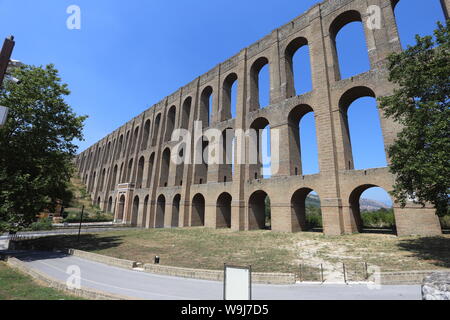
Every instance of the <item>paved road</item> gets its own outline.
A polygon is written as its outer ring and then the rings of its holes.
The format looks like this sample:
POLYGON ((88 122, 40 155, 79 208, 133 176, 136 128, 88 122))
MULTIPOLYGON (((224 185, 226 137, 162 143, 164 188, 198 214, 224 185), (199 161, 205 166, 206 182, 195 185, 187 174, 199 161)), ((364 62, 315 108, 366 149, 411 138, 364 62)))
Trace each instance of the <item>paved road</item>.
MULTIPOLYGON (((18 236, 25 237, 45 237, 63 235, 77 235, 79 231, 78 229, 59 229, 50 231, 28 232, 21 232, 17 233, 18 236)), ((88 228, 82 228, 81 231, 82 234, 100 233, 104 232, 121 231, 137 230, 136 228, 132 228, 126 227, 122 228, 118 227, 106 227, 100 228, 90 227, 88 228)), ((0 240, 5 240, 9 239, 10 235, 6 234, 0 235, 0 240)))
MULTIPOLYGON (((81 270, 81 285, 92 289, 138 299, 161 300, 221 300, 223 296, 223 283, 217 282, 161 276, 136 271, 117 268, 71 256, 54 253, 21 253, 16 256, 30 267, 47 274, 54 278, 65 282, 69 276, 65 273, 69 266, 78 266, 81 270)), ((255 300, 309 300, 313 299, 328 300, 421 300, 421 286, 385 286, 380 290, 370 290, 364 285, 312 285, 302 284, 287 286, 253 285, 253 296, 255 300)))

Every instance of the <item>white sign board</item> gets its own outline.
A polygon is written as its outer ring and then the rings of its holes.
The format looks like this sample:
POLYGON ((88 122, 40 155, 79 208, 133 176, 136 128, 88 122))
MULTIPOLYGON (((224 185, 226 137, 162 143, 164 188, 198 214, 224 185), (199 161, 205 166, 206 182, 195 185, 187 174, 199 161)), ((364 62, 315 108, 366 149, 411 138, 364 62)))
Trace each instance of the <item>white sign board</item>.
POLYGON ((229 266, 225 265, 224 276, 224 300, 251 300, 251 267, 241 267, 229 266))
POLYGON ((6 123, 6 119, 8 114, 8 108, 0 106, 0 126, 2 126, 6 123))

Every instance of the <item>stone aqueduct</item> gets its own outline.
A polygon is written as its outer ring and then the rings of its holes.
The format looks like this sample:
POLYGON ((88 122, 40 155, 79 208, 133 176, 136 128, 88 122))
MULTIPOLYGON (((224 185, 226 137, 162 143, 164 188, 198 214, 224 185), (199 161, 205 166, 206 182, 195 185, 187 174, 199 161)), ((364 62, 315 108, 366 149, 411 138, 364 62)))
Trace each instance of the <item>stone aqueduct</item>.
MULTIPOLYGON (((394 179, 387 168, 355 170, 348 128, 347 109, 352 102, 361 97, 377 97, 392 94, 393 86, 387 81, 386 58, 390 53, 402 50, 393 9, 399 0, 329 0, 313 6, 310 10, 190 83, 121 127, 79 155, 75 161, 81 177, 94 201, 104 210, 114 213, 116 221, 147 228, 203 226, 211 228, 230 228, 234 230, 252 230, 264 227, 264 200, 267 195, 271 198, 272 230, 286 232, 304 231, 305 225, 305 199, 314 190, 320 196, 325 235, 338 235, 362 231, 358 197, 368 188, 378 186, 391 191, 394 179), (270 127, 279 130, 281 137, 279 172, 268 179, 261 179, 259 166, 246 164, 226 165, 174 165, 169 159, 174 142, 169 141, 174 128, 185 128, 192 131, 195 120, 204 120, 210 127, 222 130, 270 127), (370 63, 370 70, 349 79, 341 79, 335 39, 339 30, 347 24, 358 20, 363 23, 370 63), (302 175, 298 126, 300 119, 309 112, 314 112, 317 135, 320 173, 313 175, 302 175), (305 94, 296 96, 292 64, 294 52, 306 44, 310 50, 313 90, 305 94), (258 98, 258 73, 265 64, 270 66, 270 106, 260 109, 258 98), (381 7, 382 29, 371 29, 366 22, 370 17, 367 12, 370 4, 381 7), (236 118, 231 117, 231 86, 238 80, 236 118), (209 114, 209 99, 212 95, 212 114, 209 114)), ((433 208, 410 205, 405 208, 394 207, 398 235, 441 235, 440 223, 433 208)), ((385 146, 392 144, 400 127, 379 113, 385 146)), ((450 0, 442 0, 444 12, 448 18, 450 0)))

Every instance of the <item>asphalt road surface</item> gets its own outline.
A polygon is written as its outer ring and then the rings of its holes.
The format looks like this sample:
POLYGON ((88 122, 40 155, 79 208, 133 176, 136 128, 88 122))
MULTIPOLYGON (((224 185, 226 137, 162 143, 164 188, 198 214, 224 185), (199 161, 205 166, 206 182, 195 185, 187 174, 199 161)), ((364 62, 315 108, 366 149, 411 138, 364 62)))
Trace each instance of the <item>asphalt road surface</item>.
MULTIPOLYGON (((66 282, 69 276, 66 272, 70 266, 78 266, 81 271, 81 286, 105 292, 136 299, 159 300, 223 300, 223 284, 218 282, 179 278, 156 275, 113 267, 79 258, 56 253, 29 252, 16 254, 17 258, 24 262, 30 267, 40 271, 56 279, 66 282)), ((264 285, 253 285, 253 300, 421 300, 421 286, 383 286, 381 290, 371 290, 365 285, 360 284, 342 285, 330 285, 301 284, 286 286, 264 285)))

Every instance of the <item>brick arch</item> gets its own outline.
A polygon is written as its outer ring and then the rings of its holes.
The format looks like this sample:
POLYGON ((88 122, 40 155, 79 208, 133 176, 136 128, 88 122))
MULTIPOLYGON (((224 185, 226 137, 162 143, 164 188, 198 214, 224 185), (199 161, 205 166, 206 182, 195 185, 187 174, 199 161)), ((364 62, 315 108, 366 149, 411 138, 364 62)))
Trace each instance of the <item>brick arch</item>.
POLYGON ((239 81, 238 76, 235 72, 232 72, 226 76, 223 82, 222 97, 222 101, 221 105, 222 105, 221 109, 219 113, 218 121, 224 121, 228 120, 232 118, 232 108, 233 110, 232 101, 232 88, 235 82, 239 81))
POLYGON ((172 204, 172 210, 171 227, 179 227, 180 219, 180 212, 181 198, 181 194, 177 194, 173 197, 172 204))
POLYGON ((231 206, 232 202, 232 197, 229 193, 225 192, 221 194, 220 194, 217 200, 216 207, 216 224, 217 228, 231 228, 232 224, 231 206))
MULTIPOLYGON (((357 86, 349 89, 341 95, 339 100, 340 120, 341 132, 342 136, 341 143, 343 144, 344 156, 344 164, 346 170, 355 170, 355 162, 351 140, 349 119, 348 118, 348 111, 350 106, 356 101, 361 98, 368 97, 376 99, 377 97, 374 91, 370 88, 366 86, 357 86)), ((379 121, 383 132, 382 124, 383 118, 378 114, 377 120, 379 121)), ((384 137, 380 137, 382 138, 384 145, 384 137)))
POLYGON ((177 109, 175 105, 172 105, 168 111, 167 113, 166 122, 166 133, 165 135, 164 142, 167 142, 171 140, 172 136, 172 134, 175 128, 175 124, 176 118, 177 109))
POLYGON ((189 125, 190 117, 192 110, 192 108, 193 100, 191 96, 189 96, 185 98, 181 109, 181 117, 180 128, 183 129, 189 129, 189 125))
POLYGON ((297 95, 295 86, 294 73, 295 75, 294 64, 294 57, 297 51, 303 47, 309 45, 308 40, 304 37, 300 36, 290 41, 284 50, 286 79, 286 95, 288 99, 297 95))
POLYGON ((155 118, 153 129, 152 140, 152 147, 154 147, 156 146, 158 142, 158 138, 160 130, 162 118, 161 112, 160 114, 159 112, 155 118))
POLYGON ((287 119, 289 128, 288 136, 289 140, 289 149, 290 161, 291 165, 289 174, 294 176, 303 175, 304 170, 303 169, 301 153, 302 151, 301 145, 301 141, 300 124, 303 117, 310 113, 314 113, 314 109, 309 105, 305 104, 301 104, 292 108, 288 115, 287 119))
POLYGON ((344 93, 341 96, 339 100, 339 107, 342 113, 343 112, 347 112, 350 105, 354 102, 360 98, 364 97, 368 97, 377 98, 377 97, 374 91, 370 88, 366 86, 357 86, 349 89, 344 93))
POLYGON ((136 195, 134 198, 132 206, 131 217, 131 226, 137 226, 138 222, 138 220, 140 201, 139 196, 136 195))
POLYGON ((210 101, 213 96, 214 92, 212 86, 206 86, 202 91, 200 99, 200 109, 198 117, 198 120, 202 122, 202 128, 206 128, 210 126, 212 122, 212 118, 214 111, 214 103, 210 101))
POLYGON ((368 190, 372 188, 380 188, 388 192, 384 188, 376 184, 365 184, 357 187, 350 193, 348 200, 349 204, 350 222, 353 228, 359 232, 363 232, 363 222, 361 217, 360 204, 360 200, 363 193, 368 190))
MULTIPOLYGON (((268 65, 270 69, 270 62, 268 58, 263 56, 255 60, 250 68, 249 80, 250 94, 250 111, 254 111, 261 108, 259 96, 260 92, 259 87, 260 87, 259 80, 259 75, 262 69, 267 65, 268 65)), ((270 71, 269 73, 269 83, 270 81, 270 71)), ((269 86, 270 88, 270 83, 269 86)))
POLYGON ((267 229, 266 220, 266 201, 267 196, 270 200, 270 197, 268 193, 262 190, 259 190, 252 193, 248 199, 248 229, 250 230, 267 229))
MULTIPOLYGON (((340 31, 347 25, 354 22, 360 22, 363 29, 365 31, 364 25, 361 12, 357 10, 349 10, 340 14, 330 23, 329 30, 329 34, 331 42, 331 51, 334 62, 335 79, 336 81, 341 80, 341 76, 340 63, 337 50, 337 43, 336 38, 340 31)), ((367 39, 365 33, 365 41, 364 45, 367 46, 367 39)), ((366 59, 369 59, 368 55, 366 59)))
POLYGON ((198 193, 192 198, 192 202, 191 204, 192 208, 191 225, 193 227, 205 226, 205 211, 206 201, 204 196, 202 193, 198 193))
POLYGON ((155 224, 155 228, 164 228, 165 224, 166 203, 166 197, 162 194, 157 198, 156 209, 155 224))
POLYGON ((262 142, 262 138, 259 131, 265 129, 268 125, 270 128, 270 123, 268 119, 264 117, 259 117, 253 121, 250 127, 251 131, 249 136, 247 137, 250 148, 248 148, 248 159, 250 160, 249 171, 250 179, 253 180, 261 179, 263 175, 262 172, 263 165, 262 160, 262 151, 263 151, 261 143, 262 142))
POLYGON ((143 177, 145 164, 145 158, 143 155, 139 160, 137 169, 136 182, 136 188, 141 189, 143 185, 142 186, 143 181, 143 177))
MULTIPOLYGON (((308 231, 309 227, 307 224, 306 215, 306 201, 308 197, 311 193, 316 191, 314 189, 307 187, 303 187, 294 192, 291 198, 291 219, 293 224, 292 228, 294 232, 299 231, 308 231)), ((319 197, 320 199, 320 194, 319 197)))
POLYGON ((147 149, 149 144, 148 141, 149 143, 151 128, 151 121, 152 120, 148 119, 145 121, 144 128, 142 135, 141 149, 142 151, 147 149))
POLYGON ((162 156, 160 179, 160 187, 168 187, 169 185, 168 186, 169 181, 168 181, 170 173, 169 172, 170 168, 171 156, 171 150, 170 148, 166 148, 163 153, 162 156))

